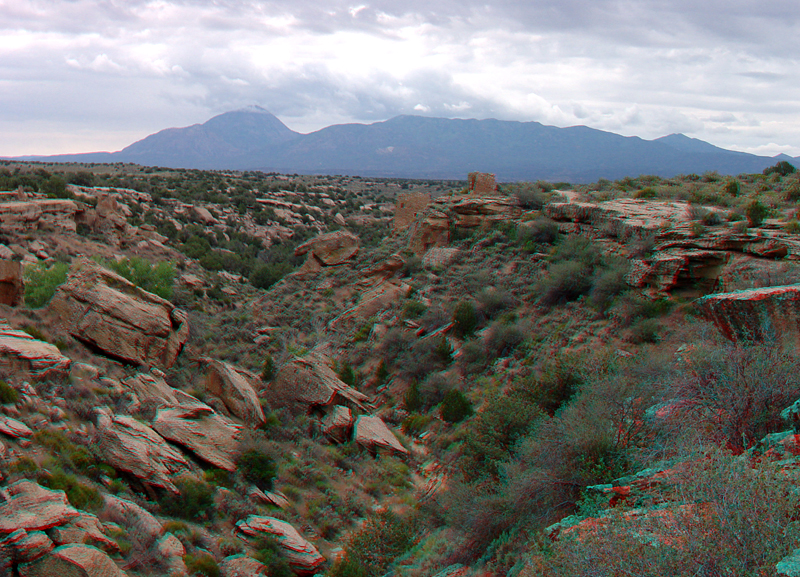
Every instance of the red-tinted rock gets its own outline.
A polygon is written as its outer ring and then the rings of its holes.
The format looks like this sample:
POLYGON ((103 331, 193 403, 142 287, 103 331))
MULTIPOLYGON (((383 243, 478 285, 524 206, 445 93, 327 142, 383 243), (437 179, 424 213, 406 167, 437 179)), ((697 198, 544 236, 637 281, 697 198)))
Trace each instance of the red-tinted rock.
POLYGON ((265 417, 253 384, 256 380, 256 376, 227 363, 204 357, 199 360, 206 365, 207 372, 205 382, 206 391, 220 399, 232 415, 236 416, 251 427, 256 428, 265 423, 265 417))
POLYGON ((488 194, 496 192, 498 188, 496 181, 495 174, 478 172, 470 172, 468 175, 468 192, 476 194, 488 194))
POLYGON ((20 262, 15 260, 2 259, 0 262, 0 304, 4 304, 10 306, 16 306, 21 303, 24 293, 24 285, 22 273, 22 266, 20 262))
POLYGON ((312 575, 326 561, 312 544, 304 538, 300 534, 293 526, 286 522, 274 518, 251 515, 244 520, 238 522, 234 530, 234 534, 245 541, 253 540, 262 534, 268 534, 276 538, 281 548, 281 552, 294 572, 299 575, 312 575))
POLYGON ((225 558, 220 565, 221 577, 255 577, 266 576, 268 570, 266 566, 260 562, 243 554, 230 556, 225 558))
POLYGON ((59 349, 53 345, 36 339, 23 331, 14 329, 5 322, 0 322, 0 363, 12 369, 18 369, 28 371, 37 376, 42 377, 58 374, 65 374, 69 371, 71 360, 60 353, 59 349))
POLYGON ((300 256, 309 253, 309 259, 313 258, 320 264, 324 266, 332 266, 341 264, 356 255, 359 249, 359 238, 355 235, 347 231, 337 231, 320 235, 302 244, 295 249, 295 256, 300 256))
POLYGON ((94 547, 77 544, 70 544, 58 547, 48 554, 33 563, 23 565, 19 569, 20 577, 125 577, 125 574, 106 553, 94 547))
POLYGON ((42 530, 64 524, 70 520, 80 516, 79 512, 69 504, 64 491, 51 490, 43 487, 32 481, 22 480, 0 490, 0 535, 13 532, 22 529, 29 531, 42 530))
POLYGON ((376 416, 372 416, 362 415, 356 420, 354 428, 354 439, 356 443, 372 451, 384 451, 402 454, 407 454, 408 450, 399 442, 380 417, 376 416))
POLYGON ((717 328, 725 337, 734 342, 749 341, 766 341, 775 342, 776 346, 785 345, 800 351, 800 285, 785 286, 745 290, 728 293, 709 295, 695 301, 695 305, 705 317, 712 321, 717 328))
POLYGON ((349 408, 337 405, 332 408, 325 416, 322 420, 322 432, 328 437, 338 442, 344 442, 349 439, 353 428, 354 420, 352 412, 349 408))

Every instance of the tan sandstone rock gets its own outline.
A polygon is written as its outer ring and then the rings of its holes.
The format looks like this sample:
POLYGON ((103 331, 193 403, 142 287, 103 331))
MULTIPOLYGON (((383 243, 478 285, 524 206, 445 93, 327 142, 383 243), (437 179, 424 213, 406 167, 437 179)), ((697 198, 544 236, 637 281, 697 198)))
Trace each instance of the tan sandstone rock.
POLYGON ((57 548, 35 562, 19 567, 20 577, 125 577, 125 574, 106 553, 94 547, 80 544, 68 544, 57 548))
POLYGON ((323 266, 332 266, 341 264, 354 256, 359 251, 359 238, 355 235, 347 231, 337 231, 320 235, 298 246, 295 250, 295 256, 301 256, 308 253, 309 259, 313 259, 323 266))
POLYGON ((252 558, 242 554, 230 556, 225 558, 220 565, 220 568, 222 577, 253 577, 266 576, 268 570, 266 566, 260 562, 252 558))
POLYGON ((402 454, 407 454, 408 450, 401 444, 379 416, 373 416, 363 415, 357 418, 354 428, 354 439, 356 443, 372 451, 385 451, 402 454))
POLYGON ((201 407, 210 408, 193 396, 172 387, 165 381, 161 372, 156 369, 148 373, 138 373, 123 380, 122 383, 133 391, 140 402, 150 402, 171 407, 201 407))
POLYGON ((189 471, 191 467, 181 453, 170 445, 153 429, 129 416, 113 415, 106 409, 96 409, 98 440, 96 447, 102 459, 116 469, 130 473, 148 485, 166 489, 174 493, 179 492, 171 479, 189 471))
POLYGON ((332 405, 344 405, 363 410, 369 401, 367 397, 341 381, 329 365, 329 359, 319 354, 313 353, 303 357, 296 357, 283 365, 264 392, 266 398, 275 405, 286 406, 296 413, 307 413, 318 407, 324 407, 332 405))
POLYGON ((30 335, 20 330, 14 329, 4 322, 0 321, 0 364, 5 365, 12 369, 20 369, 29 371, 37 376, 45 377, 51 374, 68 373, 70 366, 70 359, 62 355, 57 347, 46 342, 35 339, 30 335))
POLYGON ((230 412, 251 427, 256 428, 265 423, 265 417, 253 384, 257 378, 248 372, 227 363, 205 357, 198 360, 206 365, 206 376, 205 383, 206 391, 220 399, 230 412))
POLYGON ((13 418, 4 415, 0 415, 0 433, 13 438, 27 438, 33 436, 33 431, 25 424, 13 418))
POLYGON ((62 525, 75 518, 80 516, 79 512, 69 504, 64 491, 51 490, 41 486, 30 480, 21 480, 0 490, 0 535, 10 533, 22 529, 29 531, 44 530, 55 526, 62 525))
POLYGON ((337 405, 327 412, 322 421, 322 433, 336 442, 346 442, 350 437, 354 422, 354 418, 352 412, 349 408, 337 405))
POLYGON ((286 522, 274 518, 251 515, 244 520, 238 522, 233 531, 236 536, 246 541, 254 540, 261 534, 268 534, 276 538, 281 548, 281 552, 294 572, 299 575, 312 575, 325 562, 324 558, 312 544, 304 538, 300 534, 293 526, 286 522))
POLYGON ((5 202, 0 203, 0 227, 9 232, 23 233, 41 230, 65 230, 75 232, 76 228, 75 215, 78 210, 78 205, 71 200, 65 199, 28 199, 30 200, 5 202))
POLYGON ((205 461, 218 468, 230 471, 236 470, 235 458, 238 444, 243 427, 232 422, 218 414, 208 407, 178 407, 158 410, 152 424, 153 428, 166 439, 188 449, 205 461))
POLYGON ((20 262, 15 260, 4 259, 0 261, 0 304, 4 304, 10 306, 18 306, 22 301, 24 293, 24 285, 22 273, 22 266, 20 262))
POLYGON ((188 337, 188 319, 185 313, 167 301, 134 285, 122 277, 87 259, 80 259, 72 265, 67 281, 59 287, 50 306, 59 313, 69 332, 73 337, 99 349, 109 355, 133 363, 171 367, 188 337))

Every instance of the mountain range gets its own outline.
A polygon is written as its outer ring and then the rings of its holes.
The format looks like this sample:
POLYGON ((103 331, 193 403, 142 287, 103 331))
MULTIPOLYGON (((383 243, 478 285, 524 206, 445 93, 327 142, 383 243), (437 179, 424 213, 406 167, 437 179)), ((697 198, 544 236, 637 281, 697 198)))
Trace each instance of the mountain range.
POLYGON ((534 122, 435 118, 406 115, 375 123, 333 125, 306 135, 293 131, 272 114, 258 106, 219 114, 202 124, 162 130, 115 152, 20 157, 24 160, 71 162, 124 162, 175 168, 221 169, 308 174, 333 174, 425 179, 464 179, 468 171, 494 172, 501 181, 542 180, 580 183, 648 174, 669 176, 716 171, 722 174, 755 173, 782 160, 794 162, 800 159, 782 155, 768 157, 727 150, 681 134, 673 134, 649 141, 636 137, 628 137, 583 126, 561 128, 534 122))

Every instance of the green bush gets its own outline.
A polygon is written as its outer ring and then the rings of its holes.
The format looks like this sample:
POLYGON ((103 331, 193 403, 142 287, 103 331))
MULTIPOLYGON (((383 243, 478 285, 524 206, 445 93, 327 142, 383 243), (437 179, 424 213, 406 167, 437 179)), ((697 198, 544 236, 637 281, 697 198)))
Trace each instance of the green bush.
POLYGON ((191 479, 179 479, 175 484, 180 492, 178 496, 167 494, 159 501, 162 513, 169 516, 179 517, 191 520, 210 518, 210 511, 214 504, 214 490, 208 483, 191 479))
POLYGON ((526 222, 518 226, 516 233, 516 241, 519 247, 527 252, 536 252, 541 249, 542 245, 550 245, 554 243, 558 237, 559 232, 557 223, 551 219, 544 217, 540 217, 534 220, 526 222))
POLYGON ((770 211, 757 199, 754 199, 746 206, 745 213, 750 227, 759 227, 763 222, 770 211))
POLYGON ((254 287, 262 289, 267 289, 280 280, 293 269, 290 264, 282 262, 277 263, 257 265, 253 270, 249 278, 250 282, 254 287))
POLYGON ((266 576, 274 577, 294 577, 294 573, 282 553, 281 547, 276 538, 270 535, 262 535, 252 544, 255 551, 253 558, 264 564, 267 568, 266 576))
POLYGON ((572 301, 589 292, 592 287, 592 269, 582 262, 575 260, 563 261, 550 266, 545 276, 540 279, 535 285, 534 292, 538 297, 539 303, 545 306, 551 306, 572 301))
POLYGON ((796 168, 792 164, 787 161, 780 161, 775 165, 764 169, 763 174, 765 175, 778 174, 781 176, 786 176, 796 172, 796 168))
POLYGON ((415 379, 411 383, 404 396, 404 406, 407 411, 414 412, 422 408, 423 404, 420 392, 419 385, 415 379))
POLYGON ((443 420, 452 423, 457 423, 472 415, 474 411, 471 403, 462 392, 456 389, 452 389, 446 393, 442 402, 440 410, 443 420))
POLYGON ((75 476, 56 469, 54 472, 40 480, 41 483, 51 489, 64 491, 70 503, 76 508, 89 511, 97 510, 103 506, 103 499, 99 491, 78 481, 75 476))
POLYGON ((0 380, 0 404, 8 404, 15 403, 19 398, 19 394, 17 390, 12 387, 4 380, 0 380))
POLYGON ((416 319, 420 317, 427 310, 427 306, 422 303, 422 302, 414 300, 410 300, 405 303, 402 313, 403 318, 408 319, 416 319))
POLYGON ((132 257, 106 263, 109 268, 118 274, 144 290, 168 300, 172 297, 175 279, 177 272, 175 262, 165 261, 153 264, 144 259, 137 257, 132 257))
POLYGON ((25 284, 25 304, 31 308, 40 308, 48 304, 54 295, 58 286, 65 282, 69 271, 69 265, 65 263, 56 263, 49 267, 43 263, 38 263, 34 265, 25 266, 23 275, 25 284))
POLYGON ((237 460, 237 467, 239 471, 247 481, 251 482, 261 489, 267 490, 271 490, 273 485, 273 481, 277 474, 277 470, 273 458, 257 449, 250 449, 243 452, 237 460))
POLYGON ((476 308, 471 301, 460 301, 456 306, 453 313, 453 329, 455 334, 460 338, 465 338, 471 336, 478 326, 478 320, 476 308))
POLYGON ((271 354, 267 354, 262 364, 261 379, 265 382, 269 382, 274 378, 276 371, 275 362, 271 354))
POLYGON ((740 192, 740 184, 737 179, 733 178, 726 181, 726 182, 723 188, 724 192, 729 195, 733 197, 737 197, 740 192))
POLYGON ((188 574, 193 576, 200 575, 206 577, 219 577, 221 573, 220 568, 217 562, 209 553, 199 551, 195 553, 186 554, 183 558, 188 574))

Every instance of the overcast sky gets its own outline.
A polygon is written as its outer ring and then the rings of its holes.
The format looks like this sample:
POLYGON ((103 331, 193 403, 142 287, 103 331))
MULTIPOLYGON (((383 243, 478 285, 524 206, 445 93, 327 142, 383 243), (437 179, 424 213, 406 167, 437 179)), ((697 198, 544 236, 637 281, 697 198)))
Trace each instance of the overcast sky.
POLYGON ((797 73, 800 50, 800 14, 796 0, 526 0, 485 3, 469 0, 381 0, 375 1, 303 0, 260 2, 240 0, 0 0, 0 156, 118 150, 160 129, 202 123, 217 114, 250 105, 266 107, 294 131, 309 132, 331 124, 382 121, 401 114, 540 122, 558 126, 581 125, 651 139, 678 131, 726 148, 771 155, 781 152, 800 156, 800 84, 797 73))

